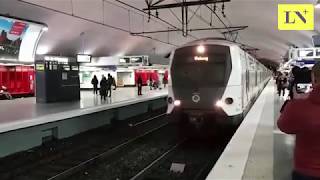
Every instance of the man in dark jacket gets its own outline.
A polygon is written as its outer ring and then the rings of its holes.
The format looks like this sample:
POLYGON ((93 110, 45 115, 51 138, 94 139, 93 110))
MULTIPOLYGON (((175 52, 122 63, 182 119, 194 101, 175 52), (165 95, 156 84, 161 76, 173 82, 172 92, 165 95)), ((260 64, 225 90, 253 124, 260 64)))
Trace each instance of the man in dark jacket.
POLYGON ((296 140, 294 152, 294 169, 292 179, 295 180, 309 180, 320 179, 320 111, 320 61, 312 68, 312 80, 313 90, 308 94, 304 97, 297 98, 294 94, 294 99, 289 101, 284 108, 282 113, 277 123, 280 130, 288 134, 296 135, 296 140))
POLYGON ((137 80, 138 92, 139 97, 141 94, 142 96, 142 88, 143 82, 141 76, 139 76, 137 80))
POLYGON ((91 83, 93 86, 94 94, 98 94, 98 83, 99 83, 97 78, 95 74, 91 81, 91 83))
POLYGON ((100 91, 101 101, 102 99, 106 100, 107 92, 106 93, 108 86, 108 82, 105 76, 102 76, 102 80, 100 82, 100 91))
POLYGON ((107 86, 107 96, 110 97, 111 97, 112 92, 111 88, 113 83, 113 79, 111 75, 109 74, 108 73, 107 86))

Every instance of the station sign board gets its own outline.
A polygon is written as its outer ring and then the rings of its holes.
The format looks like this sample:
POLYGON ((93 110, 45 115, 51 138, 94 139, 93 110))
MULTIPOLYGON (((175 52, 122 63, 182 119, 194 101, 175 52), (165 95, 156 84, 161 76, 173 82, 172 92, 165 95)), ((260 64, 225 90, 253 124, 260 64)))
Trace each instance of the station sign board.
POLYGON ((149 57, 147 56, 123 56, 125 57, 120 57, 119 60, 119 65, 140 65, 147 66, 149 63, 149 57))

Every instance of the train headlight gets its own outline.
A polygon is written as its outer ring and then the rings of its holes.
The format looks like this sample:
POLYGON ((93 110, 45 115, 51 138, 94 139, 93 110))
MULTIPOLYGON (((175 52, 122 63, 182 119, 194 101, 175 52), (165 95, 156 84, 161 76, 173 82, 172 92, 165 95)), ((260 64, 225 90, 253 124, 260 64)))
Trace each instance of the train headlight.
POLYGON ((174 103, 175 106, 180 106, 181 105, 181 101, 179 100, 175 100, 174 103))
POLYGON ((223 101, 219 100, 216 102, 216 106, 218 107, 222 107, 224 105, 223 101))
POLYGON ((167 102, 170 104, 174 103, 173 102, 173 98, 172 97, 168 97, 167 102))
POLYGON ((197 52, 201 54, 203 54, 205 51, 205 47, 203 45, 199 45, 197 48, 197 52))
POLYGON ((233 104, 234 101, 233 98, 228 97, 228 98, 225 99, 225 104, 229 105, 233 104))

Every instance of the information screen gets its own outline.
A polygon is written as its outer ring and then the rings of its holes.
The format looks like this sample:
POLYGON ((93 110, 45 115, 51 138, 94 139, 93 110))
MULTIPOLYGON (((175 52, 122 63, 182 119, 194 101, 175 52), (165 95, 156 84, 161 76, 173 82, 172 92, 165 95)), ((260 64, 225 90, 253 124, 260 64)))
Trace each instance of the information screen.
POLYGON ((90 63, 91 61, 91 55, 78 54, 77 57, 77 62, 80 63, 90 63))

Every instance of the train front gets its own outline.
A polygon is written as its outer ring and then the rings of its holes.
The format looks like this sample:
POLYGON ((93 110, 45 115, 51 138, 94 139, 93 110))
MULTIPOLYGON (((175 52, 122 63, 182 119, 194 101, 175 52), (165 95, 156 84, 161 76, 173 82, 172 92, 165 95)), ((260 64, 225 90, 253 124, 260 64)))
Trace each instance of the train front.
MULTIPOLYGON (((170 69, 171 81, 171 86, 169 86, 168 107, 168 113, 174 116, 175 120, 189 121, 189 122, 197 124, 202 123, 208 119, 210 121, 213 119, 219 119, 219 117, 225 117, 226 115, 220 107, 222 97, 226 89, 232 68, 230 49, 230 46, 209 44, 202 44, 200 45, 187 46, 176 49, 172 57, 170 69)), ((233 103, 231 98, 222 103, 233 103)))

